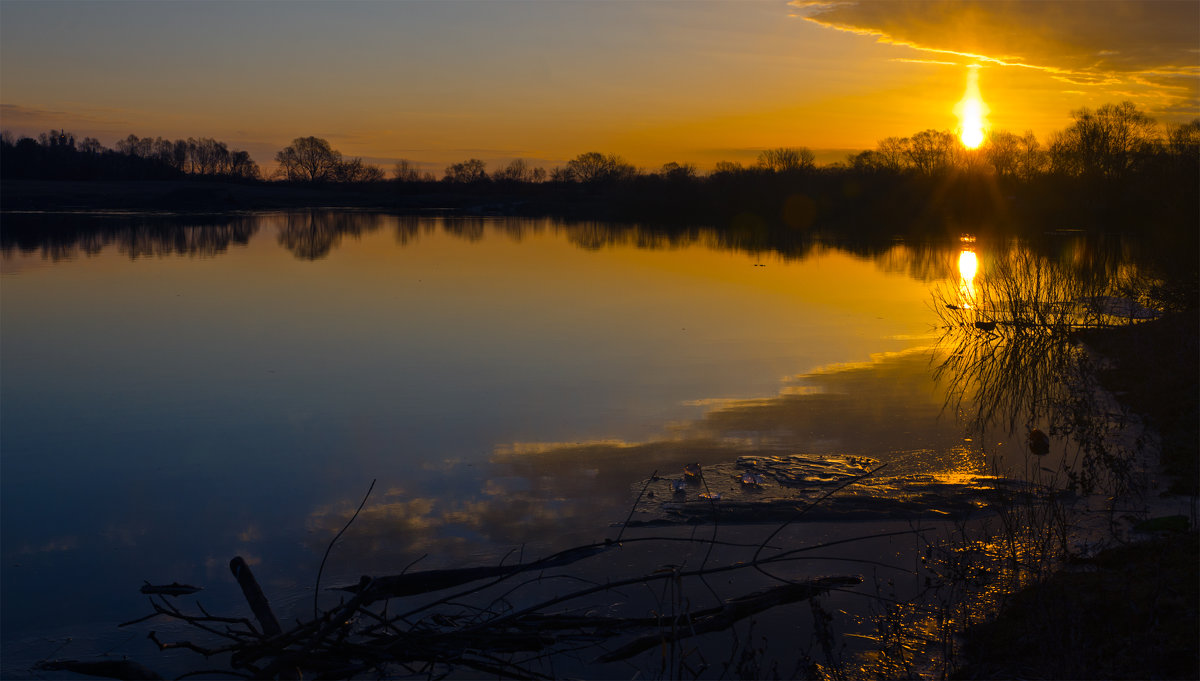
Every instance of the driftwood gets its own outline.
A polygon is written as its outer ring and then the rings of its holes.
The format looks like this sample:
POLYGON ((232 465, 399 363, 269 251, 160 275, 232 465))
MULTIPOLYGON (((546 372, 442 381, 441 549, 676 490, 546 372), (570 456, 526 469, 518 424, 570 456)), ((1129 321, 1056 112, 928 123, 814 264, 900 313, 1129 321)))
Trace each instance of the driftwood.
POLYGON ((246 600, 262 627, 264 633, 268 636, 274 636, 282 633, 282 629, 262 590, 249 567, 242 557, 238 556, 231 559, 230 566, 231 572, 237 580, 246 600))
MULTIPOLYGON (((732 543, 712 538, 638 537, 579 546, 526 563, 423 571, 363 579, 356 585, 334 587, 351 597, 284 630, 245 560, 235 557, 229 565, 259 626, 247 618, 213 616, 197 603, 198 612, 186 612, 159 592, 149 596, 154 613, 121 626, 129 626, 158 616, 185 623, 215 642, 164 641, 152 630, 148 636, 161 649, 184 649, 228 661, 229 670, 206 670, 202 673, 258 678, 346 678, 358 675, 439 677, 458 669, 508 678, 550 678, 556 675, 554 661, 560 655, 601 664, 628 661, 650 649, 676 650, 687 639, 729 629, 739 622, 767 610, 861 583, 857 574, 787 580, 767 570, 805 559, 808 552, 850 542, 855 538, 784 549, 770 544, 782 526, 760 543, 732 543), (696 566, 665 564, 649 573, 614 579, 622 558, 591 572, 608 575, 603 583, 591 582, 566 570, 585 560, 598 560, 645 543, 667 547, 673 542, 686 542, 701 561, 696 566), (760 590, 722 599, 707 577, 747 575, 735 582, 748 589, 757 582, 760 590), (654 584, 677 594, 692 594, 676 600, 655 596, 630 604, 626 588, 652 594, 654 584), (714 548, 753 553, 735 560, 713 558, 714 548), (627 604, 613 611, 613 595, 627 604), (764 579, 775 583, 762 589, 764 579)), ((104 662, 87 672, 124 678, 158 678, 144 668, 104 662)), ((875 472, 871 471, 848 479, 822 495, 818 502, 875 472)), ((857 539, 916 533, 911 530, 871 535, 857 539)), ((668 556, 682 556, 687 552, 668 550, 668 556)), ((788 522, 805 514, 811 503, 788 522)))
POLYGON ((335 589, 363 595, 363 605, 386 599, 438 591, 486 579, 511 576, 521 572, 561 567, 598 554, 617 545, 611 542, 573 548, 533 562, 523 564, 437 570, 373 578, 364 575, 358 584, 335 589))
POLYGON ((687 625, 634 640, 609 653, 598 658, 598 662, 610 662, 626 659, 665 642, 673 642, 684 638, 729 628, 738 621, 773 607, 810 599, 836 587, 858 585, 862 580, 856 577, 827 577, 801 583, 787 584, 730 600, 722 607, 689 614, 687 625))
POLYGON ((202 588, 175 582, 168 585, 154 585, 147 581, 140 589, 141 593, 149 595, 168 595, 177 596, 193 594, 203 589, 202 588))

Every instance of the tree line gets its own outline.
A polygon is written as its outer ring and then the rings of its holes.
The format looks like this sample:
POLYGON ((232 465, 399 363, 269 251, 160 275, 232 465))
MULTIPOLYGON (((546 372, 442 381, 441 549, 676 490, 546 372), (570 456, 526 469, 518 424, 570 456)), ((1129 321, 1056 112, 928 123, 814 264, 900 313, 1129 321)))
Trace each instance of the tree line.
POLYGON ((722 160, 706 175, 691 163, 670 162, 651 172, 639 169, 618 155, 589 151, 553 168, 534 167, 524 159, 515 159, 489 172, 486 162, 475 157, 446 166, 440 178, 407 160, 397 161, 389 178, 383 169, 357 158, 346 158, 326 140, 315 136, 299 137, 275 154, 276 170, 266 178, 247 151, 231 149, 223 142, 210 138, 165 139, 128 135, 109 150, 93 137, 78 138, 63 130, 52 130, 34 138, 0 134, 0 175, 6 178, 53 179, 173 179, 190 176, 256 181, 265 179, 310 184, 381 184, 388 180, 402 184, 495 185, 511 188, 523 184, 576 184, 610 186, 651 181, 679 185, 768 178, 779 174, 794 177, 822 173, 871 177, 880 175, 932 177, 956 174, 987 175, 1006 181, 1030 181, 1048 176, 1120 181, 1135 175, 1194 172, 1200 160, 1200 118, 1177 126, 1161 126, 1130 102, 1073 111, 1071 125, 1043 143, 1031 132, 991 131, 979 149, 966 149, 951 131, 928 129, 906 137, 889 137, 878 142, 876 148, 849 155, 844 162, 817 168, 813 151, 805 147, 782 147, 763 150, 751 165, 722 160))
MULTIPOLYGON (((1130 102, 1073 111, 1071 125, 1042 143, 1031 130, 1020 135, 1006 130, 992 130, 978 149, 966 149, 952 131, 928 129, 906 137, 889 137, 879 141, 876 148, 849 155, 845 162, 817 168, 814 151, 806 147, 782 147, 763 150, 751 165, 719 160, 708 176, 847 171, 905 173, 932 176, 954 173, 983 173, 1006 179, 1030 180, 1043 175, 1119 179, 1140 172, 1189 168, 1200 162, 1200 118, 1181 125, 1161 126, 1130 102)), ((702 176, 694 164, 671 162, 654 171, 640 170, 617 155, 589 152, 578 155, 561 167, 546 168, 532 167, 523 159, 516 159, 489 173, 485 161, 475 158, 447 166, 440 181, 451 183, 518 182, 534 183, 548 182, 612 183, 649 175, 671 180, 692 180, 702 176)), ((401 160, 394 165, 393 181, 434 183, 439 180, 432 172, 419 172, 411 161, 401 160)))
MULTIPOLYGON (((886 137, 872 149, 849 155, 845 162, 817 168, 814 151, 805 147, 782 147, 763 150, 751 165, 719 160, 708 177, 825 172, 887 173, 932 176, 950 173, 987 173, 1003 179, 1031 180, 1042 175, 1119 179, 1144 171, 1189 168, 1200 159, 1200 118, 1177 126, 1161 126, 1130 102, 1073 111, 1071 125, 1043 143, 1031 132, 991 131, 979 149, 966 149, 951 131, 930 129, 905 137, 886 137)), ((346 158, 326 140, 315 136, 298 137, 274 156, 278 168, 266 179, 247 151, 230 149, 225 143, 211 138, 166 139, 128 135, 109 150, 93 137, 78 138, 63 130, 52 130, 35 138, 0 135, 0 173, 7 178, 62 179, 170 179, 193 176, 254 180, 269 179, 305 183, 377 184, 390 178, 383 169, 357 158, 346 158)), ((490 172, 485 162, 475 157, 446 166, 440 178, 405 159, 395 163, 390 180, 401 183, 483 184, 552 183, 614 184, 650 175, 674 182, 702 179, 702 175, 694 164, 670 162, 653 171, 642 171, 618 155, 590 151, 548 170, 517 158, 490 172)))
POLYGON ((230 149, 226 143, 210 138, 165 139, 160 137, 141 137, 131 134, 117 142, 114 148, 107 148, 93 137, 78 138, 66 130, 51 130, 35 138, 27 137, 18 138, 6 131, 0 134, 0 175, 6 179, 89 180, 162 180, 193 176, 257 181, 262 175, 259 167, 245 150, 230 149))

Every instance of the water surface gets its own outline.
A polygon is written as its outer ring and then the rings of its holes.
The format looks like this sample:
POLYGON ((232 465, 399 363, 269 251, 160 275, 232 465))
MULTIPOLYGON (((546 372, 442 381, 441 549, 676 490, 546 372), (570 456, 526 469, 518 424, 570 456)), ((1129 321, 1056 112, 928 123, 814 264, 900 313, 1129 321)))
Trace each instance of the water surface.
MULTIPOLYGON (((356 213, 277 213, 215 218, 148 216, 25 218, 35 231, 5 229, 2 289, 3 631, 7 674, 17 674, 82 630, 98 631, 147 612, 136 591, 144 580, 206 585, 206 605, 222 602, 232 555, 247 557, 280 611, 302 607, 325 549, 375 479, 371 500, 331 557, 325 583, 397 571, 425 553, 425 567, 487 563, 517 545, 533 552, 611 536, 651 472, 677 476, 685 463, 728 464, 743 455, 855 455, 885 461, 898 474, 985 472, 988 459, 946 406, 945 388, 932 378, 930 285, 958 279, 961 246, 919 247, 897 243, 847 249, 812 241, 781 252, 736 245, 700 229, 666 235, 630 227, 509 219, 419 219, 356 213)), ((73 642, 57 656, 80 657, 108 648, 73 642)))

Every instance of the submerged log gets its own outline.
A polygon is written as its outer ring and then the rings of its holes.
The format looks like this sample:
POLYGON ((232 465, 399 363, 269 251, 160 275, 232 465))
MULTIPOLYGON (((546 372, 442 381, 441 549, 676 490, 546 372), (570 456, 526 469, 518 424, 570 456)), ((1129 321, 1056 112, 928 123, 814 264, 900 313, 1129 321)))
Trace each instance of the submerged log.
POLYGON ((230 568, 238 582, 246 599, 266 636, 275 636, 282 633, 282 629, 263 592, 246 562, 242 557, 238 556, 231 559, 230 568))
POLYGON ((373 578, 364 576, 358 584, 334 588, 362 596, 362 603, 367 604, 390 598, 427 593, 454 587, 485 579, 505 577, 522 572, 563 566, 596 555, 616 545, 615 543, 589 545, 567 550, 540 560, 520 564, 432 570, 373 578))
POLYGON ((168 585, 154 585, 147 581, 140 589, 140 593, 151 595, 169 595, 176 596, 193 594, 203 589, 202 588, 175 582, 168 585))
POLYGON ((683 612, 685 626, 663 628, 660 632, 638 638, 600 657, 595 661, 603 663, 623 660, 659 645, 706 633, 727 629, 738 621, 776 606, 807 600, 840 586, 852 586, 861 583, 861 577, 836 576, 819 578, 806 582, 785 584, 726 601, 724 606, 689 615, 683 612))

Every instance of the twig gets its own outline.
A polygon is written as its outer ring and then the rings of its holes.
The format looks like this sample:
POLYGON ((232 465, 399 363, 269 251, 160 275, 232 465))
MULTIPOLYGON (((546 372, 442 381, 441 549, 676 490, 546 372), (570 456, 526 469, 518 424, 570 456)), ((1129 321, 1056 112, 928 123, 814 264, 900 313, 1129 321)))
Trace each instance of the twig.
POLYGON ((626 528, 636 510, 637 506, 649 485, 651 481, 657 479, 657 470, 655 470, 647 480, 631 507, 629 512, 614 542, 619 544, 626 528))
POLYGON ((753 555, 752 563, 758 564, 761 553, 769 541, 785 528, 794 522, 821 502, 850 485, 873 475, 880 470, 886 467, 885 463, 861 475, 852 477, 834 487, 810 503, 802 509, 793 517, 776 527, 760 545, 753 555))
POLYGON ((119 628, 142 622, 153 618, 157 616, 162 613, 156 611, 142 617, 132 620, 118 624, 117 627, 119 628))
POLYGON ((320 590, 320 583, 325 563, 335 543, 354 521, 364 506, 372 491, 377 479, 374 478, 369 488, 358 508, 346 524, 335 536, 330 542, 323 557, 318 570, 314 592, 314 596, 313 613, 315 618, 319 616, 318 601, 320 590))

